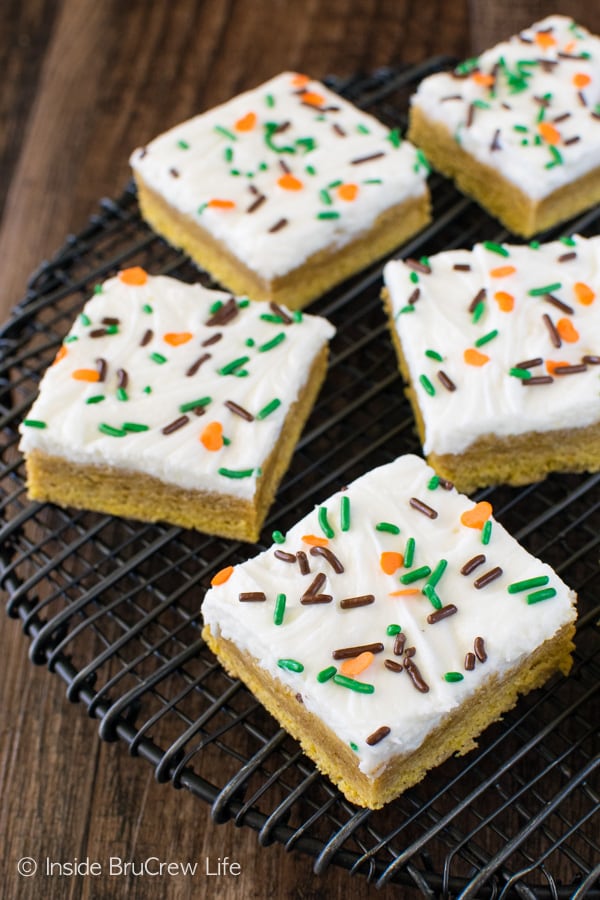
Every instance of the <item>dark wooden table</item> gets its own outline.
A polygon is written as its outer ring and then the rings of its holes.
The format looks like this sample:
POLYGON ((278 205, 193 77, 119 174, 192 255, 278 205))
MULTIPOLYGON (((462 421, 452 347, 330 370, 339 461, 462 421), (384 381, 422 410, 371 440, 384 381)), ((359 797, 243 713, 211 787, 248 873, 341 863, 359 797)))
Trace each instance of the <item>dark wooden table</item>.
MULTIPOLYGON (((321 77, 328 73, 347 74, 443 54, 465 57, 482 42, 484 0, 419 0, 351 0, 292 2, 281 0, 155 0, 3 0, 0 36, 0 116, 0 201, 1 321, 24 292, 28 274, 60 247, 68 233, 81 229, 101 196, 117 196, 129 177, 127 160, 130 150, 181 120, 289 68, 321 77), (470 36, 468 5, 480 31, 470 36)), ((252 830, 212 824, 207 806, 189 794, 154 782, 152 769, 141 760, 129 758, 122 743, 106 744, 99 741, 96 723, 66 700, 63 682, 28 662, 28 643, 15 621, 4 619, 0 637, 3 676, 0 680, 0 838, 2 842, 0 894, 2 898, 184 898, 344 897, 350 899, 368 894, 367 882, 335 867, 322 877, 313 876, 310 858, 275 847, 261 849, 252 830), (201 861, 199 873, 194 876, 18 876, 17 861, 24 856, 62 861, 99 860, 105 869, 110 856, 139 861, 154 857, 165 862, 201 861), (239 863, 241 874, 205 875, 206 857, 214 870, 225 856, 239 863)), ((600 33, 600 13, 596 4, 576 0, 553 3, 504 1, 497 3, 493 25, 500 38, 532 22, 531 12, 563 11, 600 33)), ((409 895, 402 888, 381 891, 382 900, 409 895)))

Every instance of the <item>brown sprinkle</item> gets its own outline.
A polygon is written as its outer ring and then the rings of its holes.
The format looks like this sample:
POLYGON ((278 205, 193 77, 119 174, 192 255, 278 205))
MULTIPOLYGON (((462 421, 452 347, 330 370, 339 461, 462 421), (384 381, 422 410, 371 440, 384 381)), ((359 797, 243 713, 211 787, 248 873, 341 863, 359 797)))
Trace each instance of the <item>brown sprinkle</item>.
POLYGON ((412 305, 418 301, 421 292, 419 287, 416 287, 413 291, 409 297, 407 301, 408 305, 412 305))
POLYGON ((425 693, 429 692, 429 687, 422 677, 422 676, 417 666, 411 658, 406 658, 404 661, 404 666, 410 677, 414 685, 421 693, 425 693))
POLYGON ((350 161, 350 165, 356 165, 360 164, 376 159, 381 158, 385 156, 384 152, 380 151, 372 154, 361 157, 356 158, 350 161))
POLYGON ((196 374, 205 361, 211 358, 211 353, 205 353, 198 358, 188 369, 186 372, 186 376, 190 377, 196 374))
POLYGON ((547 328, 550 335, 551 340, 555 348, 560 348, 562 344, 561 338, 552 320, 548 314, 544 312, 542 318, 547 328))
POLYGON ((548 375, 549 376, 535 376, 531 378, 522 380, 521 382, 522 386, 528 386, 526 387, 535 386, 549 384, 553 382, 553 377, 548 375))
POLYGON ((472 573, 475 569, 486 561, 486 558, 484 554, 479 554, 466 562, 460 570, 461 574, 466 576, 472 573))
POLYGON ((416 648, 413 646, 409 646, 411 647, 406 648, 404 652, 404 657, 407 658, 413 657, 416 653, 416 648))
POLYGON ((303 595, 303 599, 314 595, 318 594, 324 584, 326 580, 326 576, 322 573, 318 573, 305 591, 303 595))
POLYGON ((182 427, 189 421, 189 417, 186 415, 182 415, 167 425, 162 428, 161 432, 165 435, 169 435, 180 429, 182 427))
POLYGON ((418 498, 412 497, 409 501, 410 506, 423 514, 429 518, 434 519, 438 517, 438 512, 422 501, 418 498))
POLYGON ((431 267, 419 261, 412 258, 406 258, 404 262, 406 266, 413 270, 423 274, 431 274, 431 267))
POLYGON ((581 138, 577 135, 575 135, 567 139, 563 140, 563 145, 568 146, 572 145, 579 142, 581 138))
POLYGON ((102 382, 105 380, 107 369, 107 364, 105 358, 97 358, 96 361, 96 365, 99 377, 97 381, 102 382))
POLYGON ((281 318, 284 324, 290 324, 294 321, 283 308, 273 301, 269 302, 269 306, 274 315, 276 315, 281 318))
POLYGON ((453 265, 453 269, 457 271, 471 271, 471 265, 467 264, 458 263, 453 265))
POLYGON ((470 671, 474 670, 476 662, 476 658, 474 653, 469 652, 465 655, 464 666, 465 670, 470 671))
POLYGON ((473 313, 478 304, 486 299, 487 293, 486 288, 481 288, 471 301, 468 308, 468 313, 473 313))
POLYGON ((373 594, 364 595, 346 598, 340 601, 340 607, 343 609, 351 609, 369 605, 375 602, 375 598, 373 594))
POLYGON ((577 258, 577 253, 573 251, 562 254, 557 258, 557 262, 562 263, 569 261, 573 259, 577 258))
POLYGON ((554 367, 554 375, 559 376, 581 373, 587 371, 587 366, 584 364, 576 364, 574 365, 563 365, 554 367))
POLYGON ((551 294, 546 294, 542 296, 544 300, 564 312, 569 314, 573 314, 574 310, 572 307, 553 295, 551 294))
POLYGON ((590 365, 600 365, 600 356, 596 355, 586 355, 582 357, 582 363, 590 365))
POLYGON ((220 341, 223 336, 221 332, 218 332, 208 338, 202 342, 201 346, 205 347, 211 345, 220 341))
POLYGON ((366 738, 366 743, 371 746, 378 744, 382 740, 387 736, 388 736, 391 730, 388 726, 382 726, 366 738))
POLYGON ((250 214, 257 210, 266 200, 266 195, 262 194, 259 194, 248 207, 245 212, 250 214))
POLYGON ((310 554, 314 556, 321 556, 327 560, 336 573, 340 574, 344 572, 344 567, 336 555, 327 547, 315 546, 310 549, 310 554))
POLYGON ((477 636, 474 641, 474 648, 475 654, 478 660, 483 663, 487 660, 487 654, 485 648, 485 643, 483 637, 477 636))
POLYGON ((476 589, 480 589, 486 586, 490 583, 495 580, 503 574, 502 567, 497 566, 477 578, 474 582, 474 586, 476 589))
POLYGON ((427 616, 427 622, 430 624, 434 624, 458 612, 457 607, 453 604, 448 604, 436 610, 427 616))
POLYGON ((237 303, 234 297, 230 297, 205 323, 205 325, 211 327, 217 325, 222 325, 227 324, 232 320, 237 317, 239 310, 237 303))
POLYGON ((128 382, 128 375, 125 369, 119 368, 117 371, 117 379, 118 377, 117 387, 123 389, 127 388, 128 382))
POLYGON ((288 563, 296 563, 296 555, 279 549, 276 549, 274 552, 274 557, 288 563))
POLYGON ((490 145, 490 151, 495 151, 501 149, 500 138, 500 130, 498 127, 495 131, 492 141, 490 145))
POLYGON ((269 233, 273 233, 277 232, 283 228, 288 224, 288 218, 281 218, 271 226, 268 230, 269 233))
POLYGON ((147 329, 144 333, 140 342, 140 346, 147 346, 152 339, 153 335, 153 329, 147 329))
POLYGON ((305 596, 301 598, 300 603, 303 605, 310 605, 323 604, 330 603, 333 599, 332 595, 320 594, 314 594, 316 595, 305 596))
POLYGON ((301 575, 309 574, 311 570, 306 553, 303 551, 298 551, 296 554, 296 558, 298 562, 299 567, 301 575))
POLYGON ((544 360, 540 357, 537 357, 520 362, 515 365, 515 368, 524 369, 528 369, 542 364, 544 360))
POLYGON ((406 641, 406 636, 403 632, 399 632, 396 636, 394 641, 393 652, 395 656, 401 656, 403 652, 406 641))
POLYGON ((247 421, 250 422, 254 421, 254 416, 248 411, 245 408, 230 400, 226 400, 224 404, 230 411, 247 421))
POLYGON ((398 673, 402 673, 404 666, 403 668, 403 664, 390 659, 386 659, 384 662, 384 666, 391 671, 398 673))
POLYGON ((442 385, 450 392, 456 391, 456 385, 443 370, 438 370, 437 376, 442 385))
POLYGON ((264 592, 257 591, 255 592, 244 592, 240 593, 238 598, 240 602, 262 602, 266 601, 266 596, 264 592))
POLYGON ((374 643, 345 648, 341 648, 333 651, 331 656, 336 660, 352 658, 364 652, 378 653, 384 651, 384 645, 380 642, 376 642, 374 643))

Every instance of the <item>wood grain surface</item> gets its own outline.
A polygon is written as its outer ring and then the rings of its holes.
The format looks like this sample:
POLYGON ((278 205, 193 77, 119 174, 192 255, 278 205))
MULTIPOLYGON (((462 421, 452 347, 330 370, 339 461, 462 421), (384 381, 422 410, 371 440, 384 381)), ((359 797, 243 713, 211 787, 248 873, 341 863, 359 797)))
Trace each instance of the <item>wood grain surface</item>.
MULTIPOLYGON (((581 23, 600 33, 600 10, 595 2, 486 3, 475 0, 305 0, 304 4, 276 0, 127 0, 2 0, 0 34, 0 116, 0 321, 25 292, 28 275, 86 223, 101 196, 117 196, 129 177, 129 151, 175 123, 285 69, 303 70, 319 78, 329 73, 342 75, 444 54, 465 57, 490 23, 485 7, 494 7, 493 32, 500 39, 532 20, 527 7, 575 15, 581 23), (478 33, 469 32, 469 8, 478 33)), ((15 621, 4 619, 0 637, 3 676, 0 680, 0 837, 1 843, 0 896, 6 900, 82 898, 221 898, 225 900, 263 898, 363 897, 374 891, 361 877, 333 867, 322 877, 313 875, 311 858, 276 846, 261 848, 252 829, 213 825, 208 807, 195 797, 154 781, 153 770, 142 760, 129 757, 123 743, 106 744, 99 740, 96 723, 66 700, 63 681, 28 661, 28 641, 15 621), (105 873, 110 856, 139 861, 153 857, 166 862, 199 862, 197 875, 111 876, 105 873), (101 876, 18 876, 16 864, 25 855, 36 859, 100 861, 105 871, 101 876), (241 875, 206 875, 206 858, 213 870, 221 857, 239 862, 241 875)), ((407 889, 390 887, 376 894, 383 899, 416 896, 407 889)))

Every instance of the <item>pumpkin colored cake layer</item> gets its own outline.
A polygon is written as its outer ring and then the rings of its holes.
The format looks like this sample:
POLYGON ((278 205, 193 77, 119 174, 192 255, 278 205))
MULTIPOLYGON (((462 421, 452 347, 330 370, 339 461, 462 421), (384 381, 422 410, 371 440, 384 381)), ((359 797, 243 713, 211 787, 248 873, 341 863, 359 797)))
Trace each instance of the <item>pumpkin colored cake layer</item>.
POLYGON ((105 282, 86 304, 41 383, 39 395, 21 427, 21 448, 26 458, 28 489, 31 498, 150 521, 165 521, 227 537, 256 541, 278 484, 285 471, 326 372, 328 343, 335 330, 325 319, 258 303, 132 268, 105 282))
POLYGON ((180 247, 229 289, 257 300, 275 301, 294 309, 302 307, 334 285, 399 246, 429 221, 428 166, 423 156, 394 129, 390 129, 307 76, 287 72, 169 130, 130 156, 143 216, 154 229, 176 247, 180 247))
POLYGON ((600 201, 600 40, 568 18, 554 15, 544 19, 505 42, 458 66, 453 72, 435 74, 425 79, 412 97, 409 136, 426 154, 433 166, 456 181, 457 186, 503 222, 513 232, 527 237, 569 218, 600 201))
POLYGON ((472 503, 416 456, 405 456, 368 473, 325 501, 284 535, 275 531, 273 547, 244 563, 218 571, 203 601, 204 637, 230 674, 240 677, 351 802, 377 809, 423 778, 427 771, 453 754, 467 752, 484 729, 516 703, 518 695, 540 686, 557 668, 566 673, 570 669, 576 598, 551 568, 525 551, 493 517, 489 502, 472 503))
POLYGON ((575 236, 541 245, 520 246, 487 242, 468 250, 447 251, 422 260, 396 260, 386 265, 384 300, 389 315, 391 332, 427 459, 437 471, 466 492, 494 483, 525 484, 542 479, 550 472, 598 471, 600 465, 600 239, 575 236))

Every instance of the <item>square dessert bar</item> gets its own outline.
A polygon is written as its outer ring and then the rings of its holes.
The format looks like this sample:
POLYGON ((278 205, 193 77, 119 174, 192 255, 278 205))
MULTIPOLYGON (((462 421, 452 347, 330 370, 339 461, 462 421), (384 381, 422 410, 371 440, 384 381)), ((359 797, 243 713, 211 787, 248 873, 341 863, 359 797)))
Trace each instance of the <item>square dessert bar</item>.
POLYGON ((600 40, 565 16, 552 15, 482 54, 479 58, 468 60, 451 72, 435 74, 423 80, 411 101, 409 138, 425 151, 433 166, 456 181, 457 186, 503 222, 513 232, 527 237, 565 220, 600 201, 600 40))
POLYGON ((436 475, 422 459, 409 455, 369 472, 313 510, 284 535, 274 532, 275 545, 251 560, 217 572, 203 601, 204 637, 230 674, 240 677, 351 802, 376 809, 422 779, 427 771, 452 755, 470 750, 480 732, 515 704, 518 695, 541 685, 556 670, 569 672, 576 598, 551 568, 528 553, 493 518, 489 502, 474 503, 436 475))
POLYGON ((21 428, 21 449, 25 454, 29 494, 32 498, 149 521, 164 521, 226 537, 255 541, 326 373, 328 342, 335 330, 325 319, 249 301, 163 276, 151 276, 136 266, 105 282, 86 304, 41 383, 39 394, 21 428))
POLYGON ((422 154, 400 136, 398 129, 391 129, 304 74, 285 73, 173 128, 131 154, 142 217, 174 246, 181 248, 230 290, 257 300, 275 301, 299 309, 334 285, 400 245, 429 221, 428 166, 422 154))
POLYGON ((446 251, 428 258, 390 261, 384 270, 384 301, 389 315, 391 333, 414 412, 425 454, 436 470, 466 492, 494 483, 525 484, 542 479, 550 472, 578 472, 600 470, 600 239, 576 236, 541 245, 517 246, 485 242, 469 250, 446 251))

